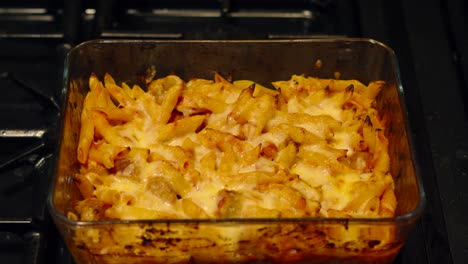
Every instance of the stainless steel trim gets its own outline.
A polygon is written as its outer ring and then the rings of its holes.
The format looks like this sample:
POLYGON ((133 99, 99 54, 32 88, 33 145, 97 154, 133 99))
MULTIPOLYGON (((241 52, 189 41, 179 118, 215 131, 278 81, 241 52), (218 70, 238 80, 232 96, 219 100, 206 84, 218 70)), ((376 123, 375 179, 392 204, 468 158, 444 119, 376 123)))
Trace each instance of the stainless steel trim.
POLYGON ((4 16, 0 17, 0 21, 23 21, 21 22, 28 21, 42 21, 47 22, 54 21, 54 16, 47 14, 16 14, 6 13, 4 16))
POLYGON ((25 38, 44 39, 59 39, 64 37, 65 36, 61 33, 46 33, 42 34, 26 33, 0 33, 0 38, 25 38))
POLYGON ((0 138, 42 138, 46 131, 45 129, 30 130, 12 129, 1 129, 0 132, 0 138))
POLYGON ((314 13, 309 10, 300 10, 302 11, 294 12, 286 12, 264 11, 247 11, 231 12, 226 14, 226 16, 232 17, 247 18, 290 18, 309 19, 313 19, 314 17, 314 13))
POLYGON ((145 16, 154 15, 162 17, 193 17, 216 18, 222 17, 245 18, 287 18, 310 19, 314 19, 315 17, 314 13, 309 10, 301 10, 285 12, 284 11, 258 10, 247 10, 233 11, 213 9, 170 9, 165 8, 161 9, 152 9, 150 13, 142 12, 138 10, 134 9, 128 9, 126 13, 130 15, 145 16))
POLYGON ((0 8, 0 14, 43 14, 47 13, 47 9, 43 8, 0 8))

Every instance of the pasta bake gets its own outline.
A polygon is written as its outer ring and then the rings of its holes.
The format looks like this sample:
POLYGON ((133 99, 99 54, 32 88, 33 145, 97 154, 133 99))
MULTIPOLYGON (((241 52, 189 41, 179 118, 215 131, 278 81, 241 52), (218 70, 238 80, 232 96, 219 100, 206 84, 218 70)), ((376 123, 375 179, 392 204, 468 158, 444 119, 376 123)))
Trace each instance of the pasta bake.
POLYGON ((76 211, 68 214, 69 218, 82 221, 152 219, 270 218, 299 218, 308 217, 353 218, 394 217, 397 204, 392 176, 389 171, 388 141, 385 135, 385 124, 375 107, 375 99, 385 82, 379 81, 371 82, 367 86, 355 80, 321 79, 294 74, 290 80, 272 82, 273 90, 249 80, 229 81, 217 73, 212 80, 194 78, 186 82, 175 75, 148 81, 145 90, 137 85, 117 84, 110 75, 106 74, 102 83, 94 74, 89 79, 90 90, 85 99, 81 117, 81 127, 77 155, 81 168, 74 178, 83 197, 75 206, 76 211))
POLYGON ((392 263, 424 208, 425 199, 410 138, 405 101, 394 54, 390 48, 374 40, 356 39, 326 39, 320 40, 234 41, 152 41, 98 40, 80 44, 69 52, 65 74, 66 95, 64 99, 56 166, 48 202, 50 212, 76 263, 155 263, 392 263))

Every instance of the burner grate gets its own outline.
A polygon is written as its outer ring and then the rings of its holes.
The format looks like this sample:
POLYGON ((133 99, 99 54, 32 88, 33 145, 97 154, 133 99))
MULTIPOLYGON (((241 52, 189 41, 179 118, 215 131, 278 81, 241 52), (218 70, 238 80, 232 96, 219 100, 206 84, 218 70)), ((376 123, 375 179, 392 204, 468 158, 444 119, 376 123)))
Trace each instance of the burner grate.
POLYGON ((39 39, 25 34, 19 36, 0 34, 0 88, 3 95, 0 99, 0 172, 0 214, 0 263, 50 263, 49 259, 53 259, 58 255, 50 252, 64 247, 58 241, 59 236, 47 212, 46 201, 52 172, 53 154, 56 146, 57 124, 60 113, 60 102, 63 92, 61 88, 64 57, 70 46, 66 44, 61 44, 62 40, 58 38, 39 39))

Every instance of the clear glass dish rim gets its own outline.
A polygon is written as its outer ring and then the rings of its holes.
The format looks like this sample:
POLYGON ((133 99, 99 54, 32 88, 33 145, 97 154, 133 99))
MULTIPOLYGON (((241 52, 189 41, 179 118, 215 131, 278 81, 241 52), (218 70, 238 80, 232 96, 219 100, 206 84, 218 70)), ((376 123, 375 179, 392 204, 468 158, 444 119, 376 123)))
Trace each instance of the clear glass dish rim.
MULTIPOLYGON (((393 68, 395 72, 397 89, 402 110, 405 129, 408 136, 410 150, 415 172, 419 194, 419 203, 413 210, 405 214, 392 217, 378 218, 338 218, 312 217, 290 218, 236 218, 182 219, 154 219, 120 220, 80 221, 73 220, 67 217, 57 210, 54 204, 54 197, 58 167, 56 163, 58 159, 61 140, 57 146, 53 168, 53 174, 47 198, 47 207, 52 216, 64 224, 74 227, 102 227, 122 225, 177 224, 204 224, 208 225, 235 224, 249 225, 254 224, 310 224, 323 225, 338 224, 347 226, 350 225, 371 225, 376 226, 394 224, 402 225, 414 223, 422 214, 427 202, 425 192, 420 174, 418 158, 414 150, 414 145, 411 131, 408 121, 409 118, 404 99, 405 95, 404 89, 401 82, 400 72, 396 55, 392 48, 381 42, 370 38, 344 38, 318 38, 296 39, 272 40, 145 40, 123 39, 96 39, 83 42, 71 49, 67 55, 64 65, 64 69, 63 88, 68 92, 68 74, 69 60, 72 53, 76 52, 84 46, 99 44, 130 44, 185 43, 201 44, 208 43, 251 43, 276 43, 280 44, 291 43, 337 43, 350 44, 359 42, 373 44, 385 49, 389 56, 393 68)), ((59 139, 61 139, 66 107, 63 107, 60 119, 60 123, 59 139)), ((66 106, 66 95, 62 105, 66 106)))

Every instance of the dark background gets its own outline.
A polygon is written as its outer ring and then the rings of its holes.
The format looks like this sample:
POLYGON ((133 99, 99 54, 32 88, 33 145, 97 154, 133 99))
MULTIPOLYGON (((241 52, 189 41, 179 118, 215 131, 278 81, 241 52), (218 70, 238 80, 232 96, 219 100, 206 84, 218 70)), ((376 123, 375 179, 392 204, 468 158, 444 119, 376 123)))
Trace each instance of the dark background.
POLYGON ((413 230, 408 241, 396 259, 396 263, 468 263, 468 103, 467 26, 468 4, 463 0, 428 0, 424 1, 384 0, 281 1, 277 0, 219 0, 99 1, 17 0, 13 1, 0 1, 0 90, 0 192, 0 263, 71 263, 70 257, 59 237, 44 205, 50 179, 50 162, 53 158, 55 131, 58 118, 57 99, 60 95, 63 60, 68 49, 83 41, 96 38, 177 39, 248 39, 366 37, 381 41, 393 48, 398 58, 403 86, 407 96, 407 107, 423 182, 427 196, 427 207, 422 217, 413 230), (268 12, 269 18, 248 17, 244 15, 253 10, 268 12), (24 135, 30 129, 47 132, 39 136, 24 135), (13 131, 16 136, 5 136, 13 131), (175 11, 164 14, 164 10, 175 11))

